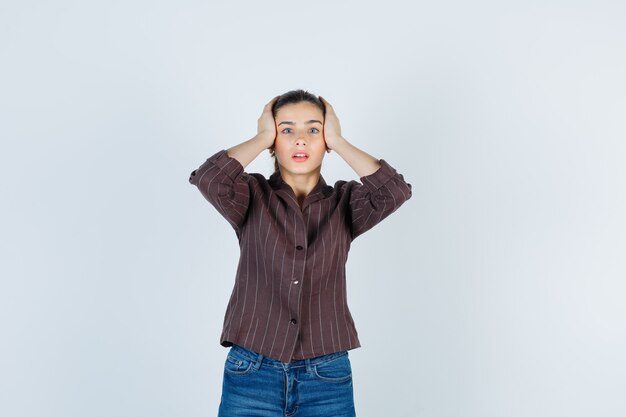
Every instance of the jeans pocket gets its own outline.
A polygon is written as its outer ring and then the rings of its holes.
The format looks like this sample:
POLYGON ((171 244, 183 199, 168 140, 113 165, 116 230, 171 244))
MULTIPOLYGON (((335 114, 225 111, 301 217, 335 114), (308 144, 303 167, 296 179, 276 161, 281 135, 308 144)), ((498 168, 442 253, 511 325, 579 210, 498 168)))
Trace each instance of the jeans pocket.
POLYGON ((344 382, 350 380, 352 376, 351 364, 347 353, 339 356, 328 361, 314 365, 313 367, 313 373, 316 378, 323 381, 332 382, 344 382))
POLYGON ((224 367, 225 372, 232 375, 246 375, 251 373, 254 369, 254 361, 239 355, 233 355, 232 352, 229 352, 226 359, 224 367))

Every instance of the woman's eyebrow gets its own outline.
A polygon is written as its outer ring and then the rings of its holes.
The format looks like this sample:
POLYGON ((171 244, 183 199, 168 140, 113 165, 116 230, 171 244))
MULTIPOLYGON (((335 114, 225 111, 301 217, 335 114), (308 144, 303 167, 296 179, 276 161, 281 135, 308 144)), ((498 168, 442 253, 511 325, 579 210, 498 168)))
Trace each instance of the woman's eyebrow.
MULTIPOLYGON (((291 125, 295 125, 295 123, 291 121, 284 121, 280 123, 279 122, 279 126, 283 124, 291 125)), ((310 120, 306 122, 306 124, 317 123, 321 124, 323 123, 318 120, 310 120)))

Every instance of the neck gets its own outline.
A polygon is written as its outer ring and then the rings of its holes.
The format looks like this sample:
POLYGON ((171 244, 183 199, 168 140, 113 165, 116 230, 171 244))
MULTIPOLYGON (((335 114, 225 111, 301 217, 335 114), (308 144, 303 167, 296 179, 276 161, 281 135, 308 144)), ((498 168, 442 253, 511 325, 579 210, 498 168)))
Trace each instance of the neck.
POLYGON ((320 175, 320 170, 319 170, 304 174, 295 174, 287 172, 283 172, 280 174, 284 182, 290 185, 299 203, 301 204, 305 198, 315 187, 319 181, 320 175))

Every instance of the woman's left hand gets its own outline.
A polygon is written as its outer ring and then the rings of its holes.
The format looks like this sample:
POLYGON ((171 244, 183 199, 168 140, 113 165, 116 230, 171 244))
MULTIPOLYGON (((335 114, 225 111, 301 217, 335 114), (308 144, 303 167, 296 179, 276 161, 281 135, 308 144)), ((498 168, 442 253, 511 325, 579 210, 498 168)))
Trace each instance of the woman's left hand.
POLYGON ((339 121, 337 116, 332 106, 323 98, 319 96, 320 100, 322 101, 325 106, 325 113, 323 130, 323 134, 325 142, 326 142, 327 152, 335 148, 335 146, 340 140, 344 140, 341 134, 341 129, 339 121))

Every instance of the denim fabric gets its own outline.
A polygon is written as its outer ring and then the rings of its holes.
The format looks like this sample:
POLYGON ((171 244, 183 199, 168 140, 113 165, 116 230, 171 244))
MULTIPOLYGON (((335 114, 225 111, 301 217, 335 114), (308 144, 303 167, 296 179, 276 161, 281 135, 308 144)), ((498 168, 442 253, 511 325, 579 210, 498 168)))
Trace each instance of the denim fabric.
POLYGON ((312 358, 285 363, 265 356, 237 345, 232 345, 225 360, 221 400, 218 417, 356 417, 353 395, 352 370, 347 350, 312 358))

